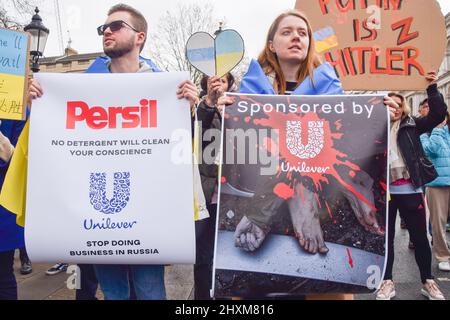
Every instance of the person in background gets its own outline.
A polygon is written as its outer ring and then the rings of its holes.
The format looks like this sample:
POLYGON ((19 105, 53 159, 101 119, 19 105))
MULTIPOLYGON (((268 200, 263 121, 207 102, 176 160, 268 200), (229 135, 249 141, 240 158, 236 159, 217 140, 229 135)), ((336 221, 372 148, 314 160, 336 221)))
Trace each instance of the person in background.
POLYGON ((433 251, 438 263, 439 270, 443 271, 450 272, 450 249, 448 248, 446 236, 446 224, 449 216, 450 208, 450 131, 448 123, 449 119, 449 114, 447 114, 446 119, 429 134, 422 134, 421 140, 426 156, 432 161, 439 175, 436 179, 427 185, 426 199, 430 212, 430 219, 432 224, 433 246, 433 251))
MULTIPOLYGON (((203 151, 204 160, 199 164, 199 168, 203 191, 205 196, 206 204, 209 217, 200 217, 196 224, 196 263, 194 266, 194 300, 211 300, 210 291, 212 284, 212 270, 214 250, 217 209, 219 172, 219 153, 211 155, 207 154, 210 158, 206 159, 206 155, 203 151)), ((201 101, 196 109, 197 120, 202 129, 204 138, 202 140, 202 151, 209 146, 215 145, 214 150, 220 150, 220 139, 208 138, 210 134, 209 130, 216 130, 220 133, 222 126, 222 118, 220 106, 218 106, 218 99, 226 92, 236 91, 235 80, 232 74, 228 73, 222 77, 212 77, 204 76, 201 81, 201 85, 202 91, 200 95, 201 101)), ((215 137, 218 135, 212 134, 211 137, 215 137)))
POLYGON ((430 108, 430 112, 426 117, 414 118, 410 115, 411 111, 404 97, 396 92, 388 94, 390 102, 391 132, 390 136, 389 157, 390 193, 388 225, 388 244, 387 248, 388 256, 384 280, 381 284, 376 296, 376 300, 389 300, 395 297, 396 292, 393 280, 394 244, 396 221, 398 210, 405 221, 412 241, 415 246, 415 258, 420 271, 420 277, 423 285, 421 293, 431 300, 446 300, 434 279, 431 270, 432 256, 427 231, 425 200, 423 193, 423 186, 437 178, 437 173, 432 164, 426 157, 420 141, 420 135, 430 131, 441 123, 444 119, 447 111, 447 107, 436 87, 437 76, 436 72, 432 71, 426 77, 430 84, 427 90, 430 108))
MULTIPOLYGON (((419 116, 420 118, 428 116, 429 112, 428 98, 427 98, 420 102, 418 112, 419 110, 419 116)), ((401 229, 407 229, 406 223, 402 217, 400 217, 400 223, 401 229)), ((414 244, 410 239, 409 241, 408 248, 412 250, 416 249, 415 248, 414 244)), ((430 236, 432 233, 431 222, 430 221, 429 230, 430 236)))

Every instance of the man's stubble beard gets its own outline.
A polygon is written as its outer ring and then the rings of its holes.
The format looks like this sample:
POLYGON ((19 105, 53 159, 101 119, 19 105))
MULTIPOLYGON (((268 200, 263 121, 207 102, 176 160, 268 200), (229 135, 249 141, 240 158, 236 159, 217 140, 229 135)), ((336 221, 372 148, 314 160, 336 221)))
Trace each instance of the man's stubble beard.
POLYGON ((104 46, 104 53, 109 57, 112 59, 117 58, 119 58, 127 54, 132 51, 134 46, 134 42, 133 39, 131 39, 125 43, 121 45, 116 44, 114 47, 110 48, 105 48, 104 46))

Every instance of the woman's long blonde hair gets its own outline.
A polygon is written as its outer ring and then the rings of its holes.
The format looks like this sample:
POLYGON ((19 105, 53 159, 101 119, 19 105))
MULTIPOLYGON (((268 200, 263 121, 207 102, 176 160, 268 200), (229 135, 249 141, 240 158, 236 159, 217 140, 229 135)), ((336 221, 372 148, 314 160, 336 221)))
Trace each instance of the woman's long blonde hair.
POLYGON ((274 88, 278 94, 284 94, 286 90, 286 81, 276 54, 270 50, 270 42, 273 40, 281 22, 285 18, 289 16, 297 17, 301 19, 306 23, 308 35, 310 40, 307 57, 301 64, 297 76, 297 86, 304 81, 307 76, 310 76, 312 82, 313 80, 313 73, 314 69, 321 65, 320 59, 315 50, 315 45, 313 36, 311 26, 306 16, 301 12, 297 10, 290 10, 278 16, 272 24, 269 30, 267 37, 265 48, 259 56, 258 61, 267 75, 275 75, 274 88))
POLYGON ((406 100, 404 96, 399 93, 395 92, 391 92, 387 94, 390 97, 396 97, 400 99, 401 101, 400 107, 403 111, 402 118, 403 119, 411 115, 411 108, 406 100))

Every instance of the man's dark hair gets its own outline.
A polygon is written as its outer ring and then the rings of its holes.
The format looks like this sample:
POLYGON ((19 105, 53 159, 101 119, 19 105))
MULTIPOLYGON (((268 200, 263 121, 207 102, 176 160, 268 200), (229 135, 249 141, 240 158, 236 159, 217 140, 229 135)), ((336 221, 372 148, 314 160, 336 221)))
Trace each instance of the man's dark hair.
MULTIPOLYGON (((207 93, 209 76, 206 75, 205 74, 201 80, 201 81, 200 85, 202 90, 200 94, 200 98, 201 98, 208 94, 207 93)), ((230 72, 226 74, 226 75, 228 83, 228 87, 227 89, 228 91, 231 90, 235 83, 235 79, 233 75, 230 72)))
POLYGON ((113 5, 108 12, 108 16, 114 13, 123 11, 127 12, 131 15, 133 27, 140 32, 144 32, 145 34, 145 39, 140 49, 141 53, 143 49, 144 48, 147 37, 148 27, 147 21, 146 20, 142 13, 134 8, 128 5, 120 3, 121 4, 113 5))
POLYGON ((424 105, 424 104, 428 102, 428 98, 424 99, 419 105, 420 107, 424 105))

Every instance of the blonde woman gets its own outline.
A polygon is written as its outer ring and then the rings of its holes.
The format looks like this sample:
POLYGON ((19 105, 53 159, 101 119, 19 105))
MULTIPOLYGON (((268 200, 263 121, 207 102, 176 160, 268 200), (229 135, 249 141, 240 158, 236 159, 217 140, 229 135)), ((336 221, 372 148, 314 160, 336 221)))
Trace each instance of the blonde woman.
POLYGON ((406 224, 411 240, 415 246, 415 258, 420 271, 420 275, 423 286, 421 293, 431 300, 444 300, 445 298, 433 278, 431 271, 432 255, 427 235, 426 212, 423 190, 423 186, 437 178, 437 173, 432 164, 426 157, 420 141, 420 135, 430 131, 444 121, 447 107, 435 84, 437 77, 435 72, 431 72, 426 76, 430 84, 427 90, 429 99, 430 111, 427 117, 415 118, 410 116, 411 111, 404 97, 397 93, 391 93, 387 96, 399 106, 391 109, 390 163, 389 167, 390 179, 390 190, 391 198, 389 203, 387 263, 385 277, 377 293, 377 300, 391 300, 396 294, 392 271, 394 260, 394 242, 397 211, 399 211, 406 224))

